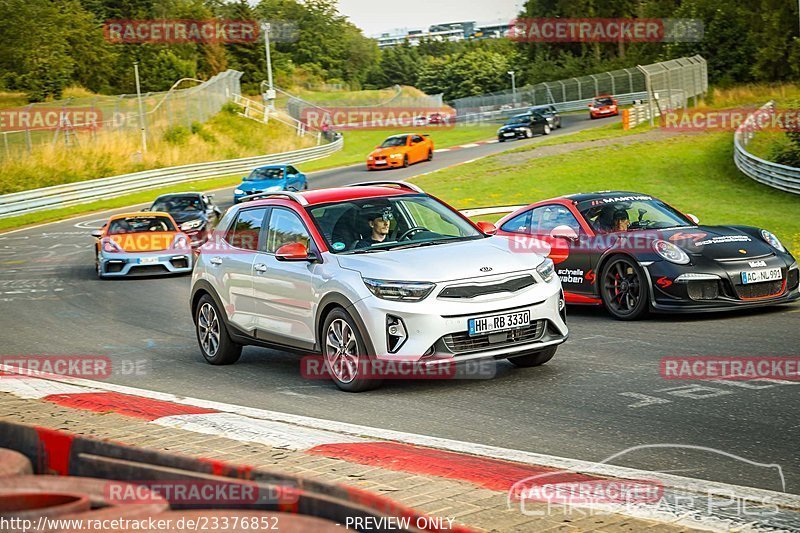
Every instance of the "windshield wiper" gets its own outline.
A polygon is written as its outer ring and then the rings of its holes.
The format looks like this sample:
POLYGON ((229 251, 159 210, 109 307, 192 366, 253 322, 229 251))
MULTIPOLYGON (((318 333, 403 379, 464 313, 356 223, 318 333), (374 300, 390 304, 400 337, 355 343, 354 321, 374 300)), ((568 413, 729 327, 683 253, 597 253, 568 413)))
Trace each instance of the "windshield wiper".
POLYGON ((450 239, 440 239, 423 241, 400 245, 389 248, 392 250, 398 250, 414 248, 433 245, 442 244, 449 242, 452 242, 459 239, 448 238, 450 239))
POLYGON ((390 248, 365 248, 361 249, 358 249, 345 252, 340 255, 343 255, 363 254, 368 253, 375 253, 388 250, 390 248))

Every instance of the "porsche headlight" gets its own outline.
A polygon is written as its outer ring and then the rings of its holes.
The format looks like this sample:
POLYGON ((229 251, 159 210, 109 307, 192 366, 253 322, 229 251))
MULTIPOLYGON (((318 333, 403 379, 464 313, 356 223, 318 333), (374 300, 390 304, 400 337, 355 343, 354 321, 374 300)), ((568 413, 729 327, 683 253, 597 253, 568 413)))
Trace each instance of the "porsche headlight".
POLYGON ((774 248, 782 253, 786 252, 785 248, 776 236, 770 232, 762 229, 761 232, 762 238, 767 242, 774 248))
POLYGON ((200 227, 204 225, 205 221, 202 219, 195 219, 197 220, 192 220, 185 222, 180 225, 180 229, 183 231, 192 230, 200 227))
POLYGON ((189 248, 189 243, 186 237, 182 235, 178 235, 175 239, 173 243, 173 248, 178 249, 182 249, 189 248))
POLYGON ((110 239, 103 240, 103 245, 102 247, 103 251, 110 253, 123 253, 124 251, 117 243, 110 239))
POLYGON ((550 282, 554 278, 555 274, 555 270, 553 261, 549 258, 545 258, 543 262, 539 264, 536 268, 537 273, 540 275, 545 282, 550 282))
POLYGON ((653 244, 654 249, 657 254, 664 259, 670 262, 683 265, 689 263, 690 261, 688 254, 675 244, 661 240, 656 240, 653 244))
POLYGON ((243 193, 245 192, 241 189, 238 189, 238 188, 234 190, 234 194, 239 195, 245 194, 243 193))
POLYGON ((417 282, 391 281, 367 278, 362 278, 368 289, 378 298, 389 300, 419 301, 427 297, 434 288, 435 284, 428 282, 417 282))

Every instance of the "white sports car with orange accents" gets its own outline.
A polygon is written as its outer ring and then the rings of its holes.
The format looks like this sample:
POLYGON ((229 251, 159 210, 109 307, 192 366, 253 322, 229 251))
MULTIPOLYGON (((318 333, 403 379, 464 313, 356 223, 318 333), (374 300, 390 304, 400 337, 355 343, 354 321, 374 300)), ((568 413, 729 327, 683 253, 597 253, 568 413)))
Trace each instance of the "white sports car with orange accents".
POLYGON ((93 231, 96 271, 99 278, 120 277, 131 275, 151 275, 188 273, 192 271, 194 260, 189 237, 179 229, 173 218, 166 212, 138 212, 115 215, 100 229, 93 231))

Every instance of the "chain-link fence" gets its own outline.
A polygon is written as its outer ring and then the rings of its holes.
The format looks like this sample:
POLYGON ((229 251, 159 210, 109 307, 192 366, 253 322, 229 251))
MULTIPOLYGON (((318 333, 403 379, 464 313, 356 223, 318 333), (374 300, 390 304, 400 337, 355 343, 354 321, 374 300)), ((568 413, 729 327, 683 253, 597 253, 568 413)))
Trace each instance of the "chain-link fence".
POLYGON ((17 108, 0 110, 0 159, 18 158, 34 152, 39 146, 60 144, 68 147, 88 144, 120 134, 128 135, 140 133, 143 127, 147 138, 158 136, 171 127, 182 126, 189 128, 195 122, 202 123, 221 110, 222 106, 236 94, 240 93, 240 79, 243 73, 229 69, 203 82, 199 80, 180 80, 170 91, 143 93, 140 101, 134 93, 115 96, 95 96, 32 104, 17 108), (176 88, 190 81, 200 82, 193 87, 182 89, 176 88))
POLYGON ((332 109, 343 110, 349 108, 360 109, 374 107, 413 108, 430 109, 443 107, 443 94, 418 96, 404 94, 401 86, 397 85, 393 87, 395 94, 388 98, 381 100, 377 98, 369 99, 361 98, 356 102, 346 96, 336 100, 336 94, 332 93, 324 102, 314 102, 298 97, 280 89, 277 89, 280 94, 286 97, 285 104, 285 110, 289 115, 298 120, 303 120, 305 111, 311 108, 316 109, 323 113, 332 109))
POLYGON ((513 109, 546 104, 555 104, 562 110, 568 110, 570 106, 558 105, 587 100, 603 94, 615 95, 622 104, 621 96, 648 93, 654 98, 673 100, 679 96, 684 106, 689 97, 695 97, 707 91, 708 86, 705 60, 700 55, 689 58, 683 58, 650 65, 624 69, 538 84, 478 96, 455 99, 452 103, 459 115, 482 113, 507 109, 513 109), (651 82, 648 87, 648 76, 651 82))

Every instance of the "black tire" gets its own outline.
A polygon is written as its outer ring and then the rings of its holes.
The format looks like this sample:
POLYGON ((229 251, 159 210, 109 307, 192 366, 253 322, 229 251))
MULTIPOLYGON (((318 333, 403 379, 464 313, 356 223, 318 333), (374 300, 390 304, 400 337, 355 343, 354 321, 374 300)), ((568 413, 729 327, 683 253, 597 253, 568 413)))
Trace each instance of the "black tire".
POLYGON ((501 138, 498 138, 498 142, 500 143, 505 142, 505 139, 501 138))
POLYGON ((101 270, 101 268, 99 258, 99 249, 95 247, 95 271, 98 278, 98 279, 102 280, 106 279, 101 270))
POLYGON ((427 161, 432 161, 433 157, 433 151, 429 149, 427 157, 427 161))
POLYGON ((602 267, 599 288, 604 307, 616 320, 636 320, 644 317, 649 311, 649 296, 650 289, 647 277, 642 269, 635 260, 625 255, 618 255, 611 257, 602 267))
POLYGON ((589 119, 590 118, 592 120, 594 120, 596 117, 590 113, 589 119))
POLYGON ((342 390, 348 392, 360 392, 375 388, 382 383, 382 379, 372 379, 359 376, 366 369, 370 369, 369 362, 372 356, 366 352, 366 344, 353 318, 343 308, 335 308, 326 316, 321 333, 320 343, 326 368, 330 375, 333 382, 342 390), (342 329, 338 330, 342 335, 337 339, 337 325, 341 328, 345 323, 349 329, 351 336, 345 335, 342 329), (355 343, 355 354, 347 354, 348 339, 355 343), (347 363, 347 360, 355 366, 355 373, 347 363), (339 370, 333 367, 338 362, 342 363, 339 370), (335 348, 338 341, 338 349, 335 348), (336 352, 330 354, 331 350, 336 352))
POLYGON ((556 353, 558 345, 552 346, 542 350, 508 358, 508 361, 515 365, 515 366, 524 368, 540 366, 548 362, 556 353))
POLYGON ((226 365, 236 363, 241 356, 242 346, 232 341, 229 335, 222 315, 215 302, 209 295, 205 294, 199 300, 194 311, 195 330, 201 352, 207 362, 213 365, 226 365), (216 332, 216 342, 213 340, 216 332))
POLYGON ((306 191, 308 190, 308 182, 306 181, 303 186, 303 190, 306 191))
POLYGON ((407 168, 409 165, 409 160, 407 155, 405 155, 403 159, 403 168, 407 168))

